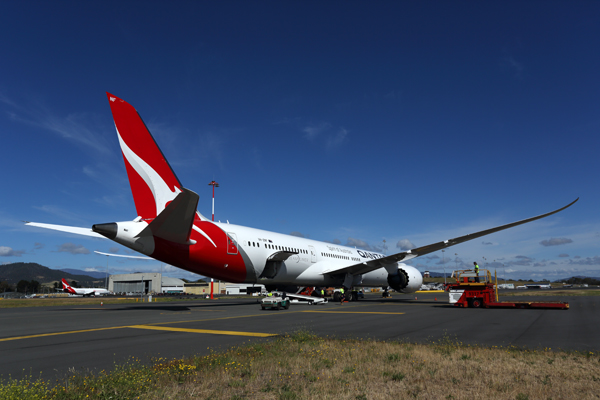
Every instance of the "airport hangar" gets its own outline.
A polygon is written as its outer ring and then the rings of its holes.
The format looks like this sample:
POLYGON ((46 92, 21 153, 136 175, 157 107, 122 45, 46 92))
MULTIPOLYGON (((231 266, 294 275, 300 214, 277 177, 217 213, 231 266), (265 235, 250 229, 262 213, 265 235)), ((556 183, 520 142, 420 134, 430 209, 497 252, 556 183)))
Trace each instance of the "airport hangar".
MULTIPOLYGON (((114 293, 135 294, 155 294, 159 293, 205 295, 210 294, 211 290, 209 281, 192 282, 189 283, 177 278, 168 277, 164 276, 160 273, 135 273, 131 274, 127 274, 109 275, 108 290, 114 293)), ((241 284, 234 284, 216 280, 213 284, 213 294, 248 294, 254 292, 260 292, 265 290, 263 285, 241 284)))

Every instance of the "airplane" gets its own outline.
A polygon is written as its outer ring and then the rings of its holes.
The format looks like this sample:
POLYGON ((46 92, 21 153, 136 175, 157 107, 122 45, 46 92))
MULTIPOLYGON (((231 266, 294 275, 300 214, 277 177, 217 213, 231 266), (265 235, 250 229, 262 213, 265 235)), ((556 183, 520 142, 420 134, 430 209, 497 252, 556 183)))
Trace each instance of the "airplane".
POLYGON ((74 288, 68 284, 64 277, 62 280, 63 290, 71 295, 90 296, 102 296, 112 294, 111 292, 105 289, 99 288, 74 288))
POLYGON ((411 293, 420 289, 423 281, 422 274, 414 267, 405 263, 409 260, 487 235, 546 217, 564 210, 579 200, 578 198, 566 206, 541 215, 466 235, 415 248, 390 255, 232 224, 212 221, 197 211, 199 196, 182 185, 137 111, 131 104, 107 92, 108 98, 128 176, 137 214, 132 221, 115 222, 94 224, 91 228, 76 227, 30 222, 26 225, 101 238, 106 238, 152 258, 188 271, 227 282, 263 284, 270 291, 287 286, 302 287, 343 287, 346 291, 360 287, 382 287, 387 293, 388 287, 403 293, 411 293))

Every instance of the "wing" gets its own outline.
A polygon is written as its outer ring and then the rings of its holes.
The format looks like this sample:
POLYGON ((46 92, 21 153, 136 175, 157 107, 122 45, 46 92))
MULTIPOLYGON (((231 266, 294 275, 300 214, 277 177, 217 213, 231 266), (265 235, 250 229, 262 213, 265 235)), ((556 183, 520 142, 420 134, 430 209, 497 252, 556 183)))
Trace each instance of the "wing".
POLYGON ((349 273, 353 275, 363 274, 378 269, 387 265, 405 261, 465 242, 487 235, 510 228, 550 216, 563 210, 569 207, 579 200, 578 199, 563 207, 548 213, 508 224, 450 239, 420 247, 362 263, 323 271, 322 274, 330 274, 349 273))
POLYGON ((25 225, 60 231, 76 234, 94 237, 99 238, 105 239, 107 238, 95 232, 93 232, 91 228, 72 227, 68 226, 57 225, 41 223, 31 222, 26 221, 25 225))

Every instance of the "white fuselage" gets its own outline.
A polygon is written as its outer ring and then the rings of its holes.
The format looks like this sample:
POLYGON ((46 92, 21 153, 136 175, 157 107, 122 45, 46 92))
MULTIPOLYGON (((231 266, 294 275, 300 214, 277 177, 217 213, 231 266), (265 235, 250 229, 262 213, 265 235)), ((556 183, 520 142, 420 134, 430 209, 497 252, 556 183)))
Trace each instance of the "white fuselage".
MULTIPOLYGON (((384 257, 380 253, 288 235, 231 224, 214 223, 229 235, 237 239, 239 250, 244 256, 245 263, 255 271, 255 280, 250 276, 248 282, 263 284, 282 284, 312 286, 341 286, 344 282, 344 276, 326 273, 330 270, 365 262, 384 257), (265 269, 269 257, 282 251, 296 253, 283 261, 280 268, 273 277, 268 277, 269 273, 265 269)), ((351 286, 388 287, 387 279, 388 272, 384 267, 362 275, 357 275, 352 278, 351 286)), ((401 263, 396 266, 402 269, 409 275, 409 285, 402 291, 413 292, 421 288, 422 278, 420 272, 413 267, 401 263)))

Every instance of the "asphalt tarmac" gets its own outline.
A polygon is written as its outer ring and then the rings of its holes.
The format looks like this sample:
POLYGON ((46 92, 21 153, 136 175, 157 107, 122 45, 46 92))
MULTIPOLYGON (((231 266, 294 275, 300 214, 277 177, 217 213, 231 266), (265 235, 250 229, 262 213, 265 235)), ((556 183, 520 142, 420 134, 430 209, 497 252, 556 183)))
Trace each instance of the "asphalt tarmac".
POLYGON ((256 298, 184 301, 180 302, 121 304, 100 306, 100 298, 97 306, 71 306, 0 309, 0 376, 4 378, 41 377, 45 379, 61 379, 74 371, 95 372, 114 369, 115 364, 131 360, 148 361, 153 358, 179 358, 197 354, 202 355, 250 342, 271 340, 279 335, 304 330, 323 336, 349 338, 427 342, 448 338, 467 344, 590 351, 600 350, 598 331, 600 327, 600 296, 572 296, 510 297, 505 300, 517 301, 552 300, 570 302, 570 310, 490 309, 465 309, 449 305, 447 293, 420 294, 396 295, 388 300, 371 294, 357 302, 314 305, 292 304, 289 310, 261 310, 256 298))

